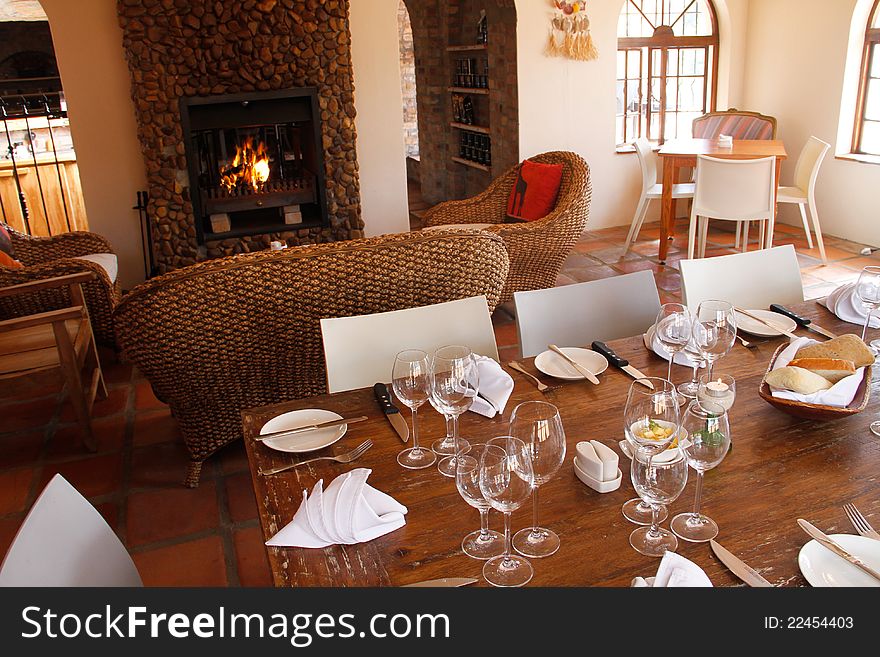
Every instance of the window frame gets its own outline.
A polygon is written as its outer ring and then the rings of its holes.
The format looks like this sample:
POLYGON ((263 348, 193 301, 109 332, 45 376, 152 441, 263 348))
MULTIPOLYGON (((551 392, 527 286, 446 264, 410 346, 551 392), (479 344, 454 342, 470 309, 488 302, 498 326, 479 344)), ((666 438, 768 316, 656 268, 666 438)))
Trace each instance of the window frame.
POLYGON ((866 24, 857 98, 850 152, 855 155, 877 157, 879 153, 869 153, 863 150, 861 144, 863 128, 866 121, 865 114, 867 103, 868 90, 871 68, 871 62, 876 48, 880 47, 880 27, 874 29, 872 26, 880 10, 880 0, 875 0, 866 24))
MULTIPOLYGON (((616 52, 639 51, 642 59, 640 66, 641 82, 644 86, 644 92, 650 98, 653 81, 655 77, 661 86, 659 100, 659 135, 651 142, 661 146, 665 141, 666 114, 666 92, 668 79, 666 70, 669 49, 703 48, 707 59, 711 57, 711 66, 707 63, 703 77, 705 112, 714 112, 717 106, 719 53, 719 27, 716 10, 712 0, 703 0, 708 9, 713 33, 705 36, 677 36, 673 34, 671 26, 658 26, 651 37, 636 37, 618 36, 616 52), (653 54, 656 50, 660 52, 661 73, 657 77, 652 74, 653 54)), ((652 113, 649 101, 645 113, 639 112, 639 119, 636 133, 628 138, 626 126, 627 116, 627 82, 631 79, 624 77, 623 142, 617 143, 618 150, 643 133, 642 126, 643 119, 649 133, 652 113)), ((642 11, 637 0, 625 0, 621 13, 631 4, 638 10, 649 24, 651 23, 642 11)), ((673 25, 680 19, 697 0, 692 0, 678 18, 673 21, 673 25)), ((677 105, 674 114, 679 111, 677 105)))

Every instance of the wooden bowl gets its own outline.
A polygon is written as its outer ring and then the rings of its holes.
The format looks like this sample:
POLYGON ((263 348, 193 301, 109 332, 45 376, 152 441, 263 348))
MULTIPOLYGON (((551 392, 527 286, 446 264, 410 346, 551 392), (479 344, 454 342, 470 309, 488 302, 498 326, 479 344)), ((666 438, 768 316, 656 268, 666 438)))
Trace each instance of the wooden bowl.
MULTIPOLYGON (((866 366, 864 372, 863 378, 851 403, 845 407, 839 407, 817 404, 813 404, 773 397, 769 386, 763 379, 759 388, 759 396, 771 405, 780 410, 791 415, 803 418, 824 421, 837 419, 853 415, 865 409, 870 396, 872 373, 872 366, 866 366)), ((782 350, 786 348, 788 344, 783 344, 774 352, 767 369, 767 373, 769 373, 782 350)))

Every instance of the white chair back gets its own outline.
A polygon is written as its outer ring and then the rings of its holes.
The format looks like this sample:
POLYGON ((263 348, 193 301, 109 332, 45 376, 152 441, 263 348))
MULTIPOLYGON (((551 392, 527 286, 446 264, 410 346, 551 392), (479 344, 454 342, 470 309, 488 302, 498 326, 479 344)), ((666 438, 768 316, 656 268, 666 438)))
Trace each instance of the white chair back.
POLYGON ((639 137, 633 142, 638 158, 642 175, 642 188, 644 194, 657 183, 657 156, 652 150, 650 142, 645 137, 639 137))
POLYGON ((660 308, 660 301, 653 275, 649 270, 600 280, 541 290, 514 293, 520 346, 523 357, 531 357, 545 351, 550 343, 562 346, 589 346, 593 340, 606 341, 643 333, 653 323, 660 308))
POLYGON ((402 350, 411 348, 424 350, 430 355, 441 346, 456 344, 469 346, 474 353, 498 360, 497 346, 486 297, 479 296, 439 304, 382 313, 341 318, 321 319, 321 326, 329 392, 333 393, 370 386, 377 382, 389 382, 395 357, 402 350))
POLYGON ((829 144, 813 136, 811 136, 804 146, 798 158, 795 169, 794 182, 795 186, 806 193, 813 189, 822 163, 827 153, 830 148, 829 144))
POLYGON ((0 568, 0 587, 36 586, 67 587, 87 586, 92 587, 141 587, 142 582, 134 563, 122 543, 97 510, 69 483, 60 474, 56 474, 41 493, 22 524, 0 568))
POLYGON ((698 216, 740 221, 744 220, 767 219, 773 215, 775 202, 775 157, 740 160, 734 160, 698 155, 696 171, 696 185, 692 214, 698 216))
POLYGON ((716 299, 728 301, 739 307, 749 309, 767 309, 771 303, 787 304, 801 302, 804 298, 799 266, 795 250, 791 244, 767 249, 703 259, 683 260, 679 262, 682 278, 682 290, 684 303, 694 312, 701 302, 708 299, 716 299))

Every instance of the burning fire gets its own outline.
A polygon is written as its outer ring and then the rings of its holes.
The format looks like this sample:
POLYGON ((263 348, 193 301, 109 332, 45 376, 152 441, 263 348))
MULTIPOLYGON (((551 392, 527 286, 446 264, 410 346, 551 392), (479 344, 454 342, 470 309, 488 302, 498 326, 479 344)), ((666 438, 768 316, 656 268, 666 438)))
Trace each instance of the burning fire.
POLYGON ((248 187, 255 192, 259 192, 269 177, 270 173, 269 157, 265 143, 261 141, 254 148, 253 137, 248 137, 243 145, 236 146, 236 153, 230 166, 221 169, 221 183, 230 193, 240 186, 248 187))

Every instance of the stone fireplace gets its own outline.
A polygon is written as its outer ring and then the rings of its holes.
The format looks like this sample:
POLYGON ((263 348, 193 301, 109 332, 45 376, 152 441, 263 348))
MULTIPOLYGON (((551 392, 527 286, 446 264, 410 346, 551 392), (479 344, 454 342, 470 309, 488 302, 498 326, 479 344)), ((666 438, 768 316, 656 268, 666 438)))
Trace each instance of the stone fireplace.
MULTIPOLYGON (((355 114, 347 0, 242 0, 238 3, 215 0, 116 0, 131 80, 139 137, 147 172, 151 229, 159 273, 214 257, 265 249, 273 239, 292 245, 363 237, 356 151, 355 114), (262 92, 264 100, 288 102, 287 113, 260 119, 235 119, 222 134, 208 138, 213 126, 206 117, 219 106, 259 100, 262 92), (258 158, 265 157, 274 174, 254 188, 236 181, 228 190, 208 178, 241 166, 233 163, 236 146, 258 158), (305 97, 315 110, 310 123, 304 123, 296 99, 305 97), (193 139, 212 140, 214 152, 200 153, 193 139), (299 223, 285 223, 285 215, 295 215, 295 205, 303 217, 299 223), (311 137, 315 152, 302 145, 311 137), (223 230, 223 216, 228 214, 229 230, 223 230), (200 169, 200 160, 215 170, 200 169)), ((252 176, 263 164, 252 162, 252 176)))

